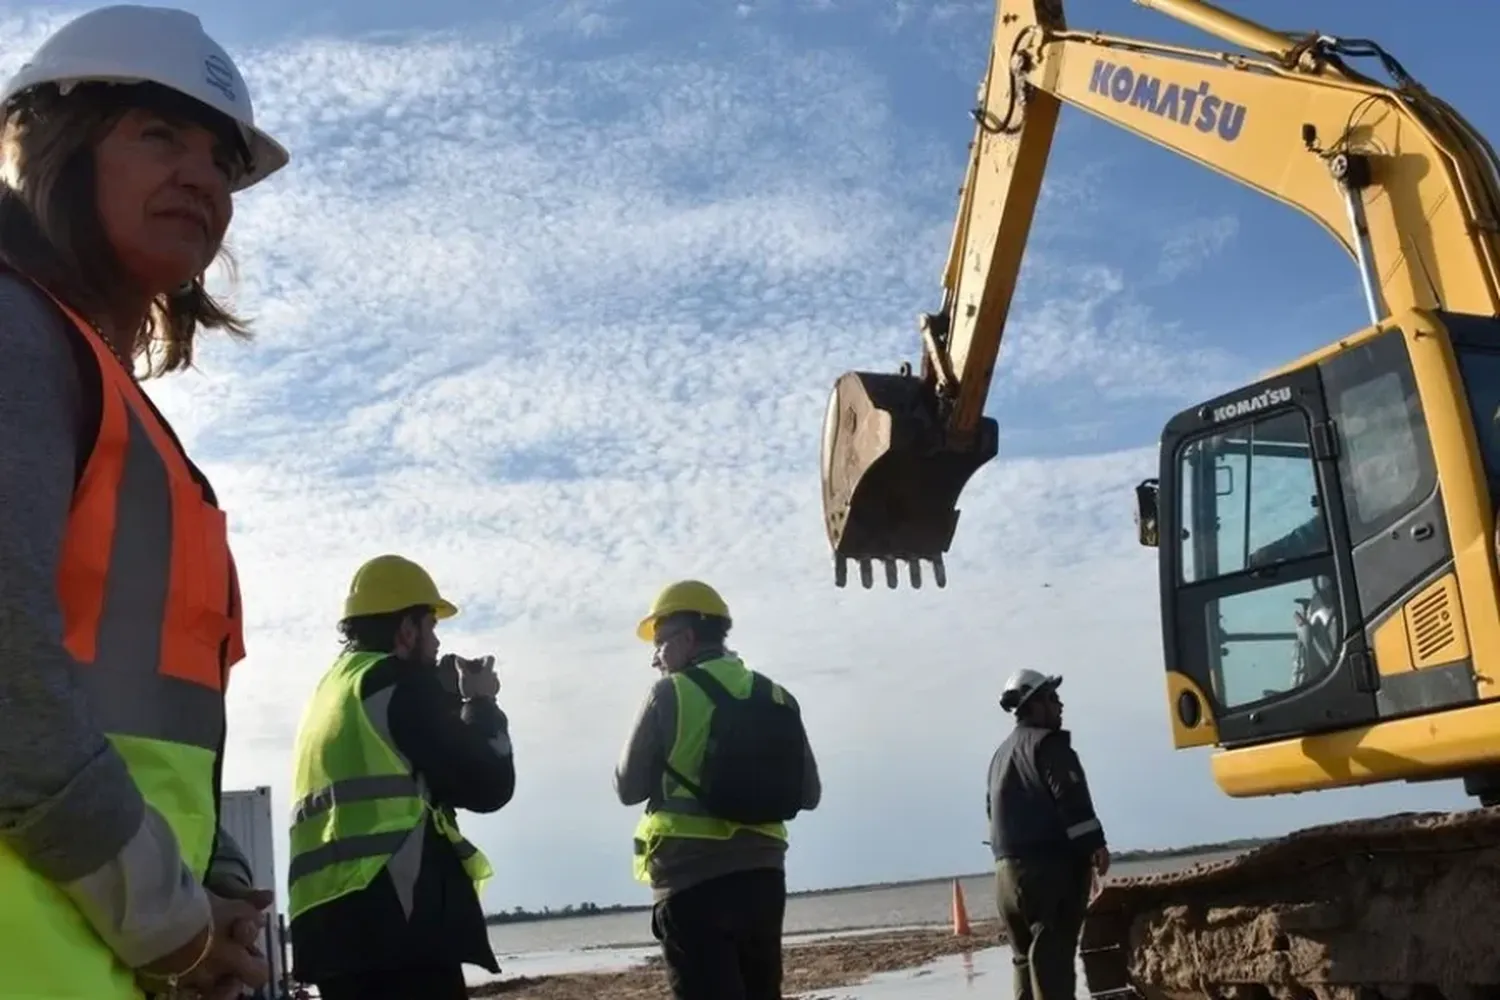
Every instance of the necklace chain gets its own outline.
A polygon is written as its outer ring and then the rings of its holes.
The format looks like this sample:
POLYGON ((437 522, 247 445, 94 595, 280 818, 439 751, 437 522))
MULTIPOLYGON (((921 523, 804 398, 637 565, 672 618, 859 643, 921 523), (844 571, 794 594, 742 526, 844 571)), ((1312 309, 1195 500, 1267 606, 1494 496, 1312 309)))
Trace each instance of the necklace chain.
POLYGON ((131 361, 126 359, 111 338, 107 337, 97 323, 89 323, 98 338, 103 341, 110 352, 120 364, 132 381, 136 381, 134 365, 131 361))

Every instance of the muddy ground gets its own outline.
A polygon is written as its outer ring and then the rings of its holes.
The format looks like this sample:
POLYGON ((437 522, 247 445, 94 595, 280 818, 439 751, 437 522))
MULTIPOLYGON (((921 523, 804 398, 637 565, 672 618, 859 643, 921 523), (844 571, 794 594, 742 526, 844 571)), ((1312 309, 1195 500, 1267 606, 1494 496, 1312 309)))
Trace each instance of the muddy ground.
MULTIPOLYGON (((850 986, 874 974, 914 968, 945 956, 992 947, 1005 943, 998 922, 974 922, 971 937, 958 937, 945 929, 894 931, 788 945, 784 951, 784 995, 850 986)), ((504 997, 508 1000, 593 1000, 602 996, 617 1000, 670 1000, 659 957, 653 956, 648 962, 626 971, 602 973, 583 973, 514 979, 472 988, 469 994, 474 997, 504 997)))

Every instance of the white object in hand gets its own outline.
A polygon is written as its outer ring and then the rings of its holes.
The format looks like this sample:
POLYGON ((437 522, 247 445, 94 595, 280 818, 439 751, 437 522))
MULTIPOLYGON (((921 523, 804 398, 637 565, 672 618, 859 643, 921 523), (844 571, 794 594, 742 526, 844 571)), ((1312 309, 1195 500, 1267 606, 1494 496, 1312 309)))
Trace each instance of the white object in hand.
POLYGON ((455 656, 460 697, 465 699, 482 698, 495 698, 500 688, 500 683, 494 670, 495 656, 490 655, 476 659, 468 659, 455 656))

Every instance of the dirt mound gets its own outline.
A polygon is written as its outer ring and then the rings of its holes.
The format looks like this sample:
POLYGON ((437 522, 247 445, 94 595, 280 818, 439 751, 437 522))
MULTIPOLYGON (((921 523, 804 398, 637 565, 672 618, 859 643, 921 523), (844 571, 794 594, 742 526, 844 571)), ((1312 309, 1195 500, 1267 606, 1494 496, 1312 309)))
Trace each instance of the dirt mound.
MULTIPOLYGON (((918 967, 945 956, 1003 945, 1005 937, 997 922, 973 923, 973 935, 963 939, 944 929, 885 932, 788 945, 784 950, 784 988, 784 995, 849 986, 875 974, 918 967)), ((594 1000, 603 996, 615 1000, 671 1000, 659 956, 640 966, 623 972, 574 974, 509 980, 473 988, 470 992, 473 997, 505 997, 509 1000, 594 1000)))
POLYGON ((1500 808, 1457 813, 1413 813, 1309 828, 1231 859, 1152 876, 1109 881, 1092 905, 1081 945, 1089 989, 1096 998, 1136 995, 1152 1000, 1221 996, 1288 997, 1355 995, 1405 996, 1414 989, 1444 996, 1467 996, 1474 987, 1500 986, 1500 808))

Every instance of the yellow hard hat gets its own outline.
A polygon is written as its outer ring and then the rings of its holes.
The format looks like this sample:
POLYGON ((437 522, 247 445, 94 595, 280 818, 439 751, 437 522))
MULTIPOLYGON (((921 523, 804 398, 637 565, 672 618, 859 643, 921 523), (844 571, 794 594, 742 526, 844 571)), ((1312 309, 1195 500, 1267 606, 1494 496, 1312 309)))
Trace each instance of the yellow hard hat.
POLYGON ((726 618, 730 617, 727 605, 721 596, 708 584, 695 580, 684 580, 669 584, 659 592, 648 613, 640 622, 637 629, 637 636, 645 642, 654 642, 654 626, 658 619, 675 613, 690 612, 726 618))
POLYGON ((344 605, 344 617, 384 614, 416 606, 430 606, 438 620, 458 614, 458 608, 441 596, 431 576, 418 564, 398 555, 384 554, 373 558, 361 565, 354 575, 344 605))

